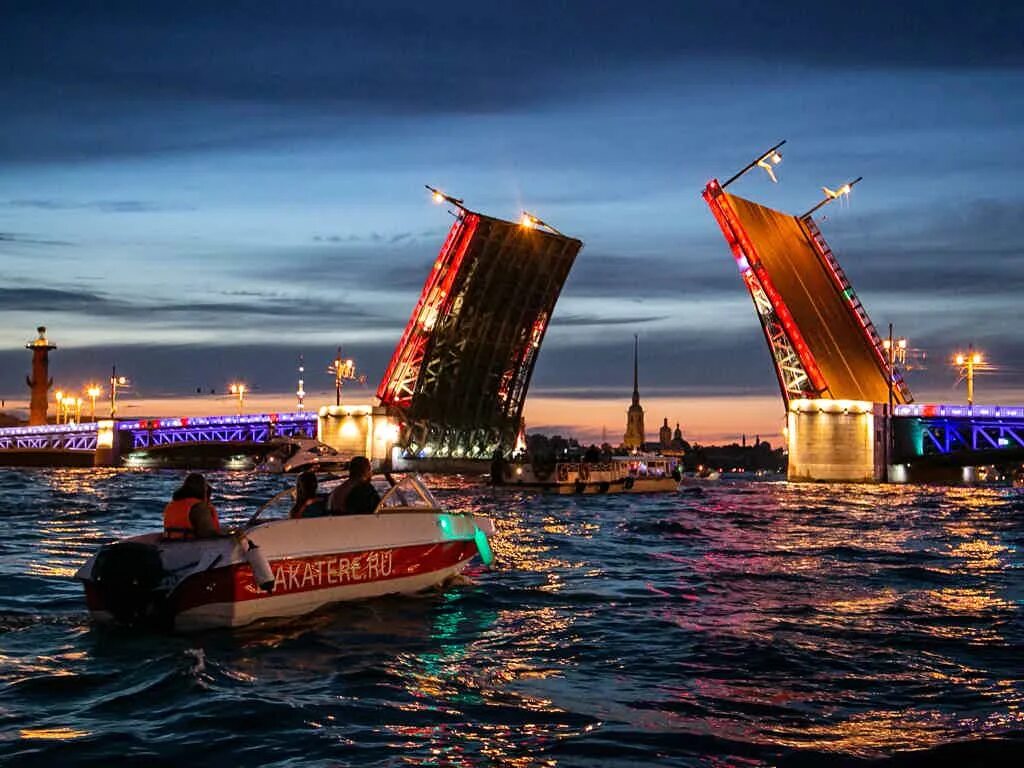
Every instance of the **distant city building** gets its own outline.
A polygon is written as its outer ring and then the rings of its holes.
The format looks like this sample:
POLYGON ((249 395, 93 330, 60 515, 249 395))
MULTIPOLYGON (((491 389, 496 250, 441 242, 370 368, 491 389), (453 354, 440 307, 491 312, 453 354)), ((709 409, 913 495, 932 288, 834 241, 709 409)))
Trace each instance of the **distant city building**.
POLYGON ((680 425, 677 421, 671 444, 673 450, 682 453, 690 450, 690 445, 683 438, 680 425))
POLYGON ((662 448, 667 448, 671 447, 672 435, 672 431, 669 426, 667 418, 665 418, 662 426, 659 431, 659 440, 662 448))
POLYGON ((627 413, 627 427, 623 441, 623 447, 630 451, 637 451, 642 450, 645 442, 644 412, 640 403, 638 387, 638 337, 634 336, 634 386, 631 404, 627 413))

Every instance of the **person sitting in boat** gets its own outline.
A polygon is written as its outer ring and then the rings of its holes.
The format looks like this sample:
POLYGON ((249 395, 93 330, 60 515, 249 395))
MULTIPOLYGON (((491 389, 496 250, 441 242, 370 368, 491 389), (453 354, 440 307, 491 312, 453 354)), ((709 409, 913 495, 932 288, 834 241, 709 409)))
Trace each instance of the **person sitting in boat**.
POLYGON ((164 538, 178 540, 216 537, 221 533, 216 510, 210 502, 211 489, 202 474, 190 473, 185 479, 181 487, 174 492, 172 499, 165 507, 163 515, 164 525, 164 538))
POLYGON ((298 475, 296 482, 295 502, 289 513, 289 517, 294 519, 303 518, 321 517, 327 515, 326 497, 317 493, 318 485, 317 477, 313 471, 307 470, 298 475))
POLYGON ((354 456, 349 463, 349 478, 332 492, 328 500, 328 508, 331 515, 343 515, 372 514, 375 510, 380 501, 380 496, 370 481, 372 476, 372 466, 369 460, 364 456, 354 456))

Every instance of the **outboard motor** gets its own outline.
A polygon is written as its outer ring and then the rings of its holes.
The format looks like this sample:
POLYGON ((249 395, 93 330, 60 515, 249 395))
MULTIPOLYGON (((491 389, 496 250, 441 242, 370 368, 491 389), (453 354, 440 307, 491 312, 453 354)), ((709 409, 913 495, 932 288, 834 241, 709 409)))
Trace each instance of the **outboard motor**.
POLYGON ((98 553, 93 570, 92 578, 101 597, 105 609, 109 611, 117 621, 129 624, 137 624, 157 617, 164 596, 156 591, 166 576, 158 549, 151 545, 138 542, 125 541, 106 546, 98 553))

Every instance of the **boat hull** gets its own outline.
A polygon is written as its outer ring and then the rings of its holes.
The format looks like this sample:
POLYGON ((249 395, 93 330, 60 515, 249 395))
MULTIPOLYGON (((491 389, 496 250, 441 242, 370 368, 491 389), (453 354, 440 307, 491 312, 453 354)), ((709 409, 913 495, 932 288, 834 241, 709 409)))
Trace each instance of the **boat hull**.
MULTIPOLYGON (((244 540, 236 537, 186 542, 161 542, 157 536, 136 537, 133 541, 157 549, 165 573, 181 575, 169 588, 153 591, 153 606, 147 606, 146 615, 167 627, 182 631, 241 626, 262 619, 296 617, 333 603, 396 594, 410 594, 437 586, 458 575, 479 551, 475 539, 478 527, 493 533, 490 521, 468 515, 409 513, 272 521, 249 530, 244 540), (246 552, 251 541, 265 558, 274 581, 264 589, 257 585, 246 552)), ((95 557, 79 574, 84 583, 89 611, 97 622, 120 620, 116 597, 93 572, 95 557)))

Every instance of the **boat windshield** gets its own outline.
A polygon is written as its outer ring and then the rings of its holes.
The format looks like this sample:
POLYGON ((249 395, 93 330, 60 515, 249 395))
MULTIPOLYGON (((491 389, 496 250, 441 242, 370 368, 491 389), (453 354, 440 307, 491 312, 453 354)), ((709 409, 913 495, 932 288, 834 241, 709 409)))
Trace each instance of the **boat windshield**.
POLYGON ((399 481, 385 493, 378 506, 378 511, 383 510, 401 508, 410 508, 433 509, 439 508, 437 502, 418 476, 408 475, 399 481))

